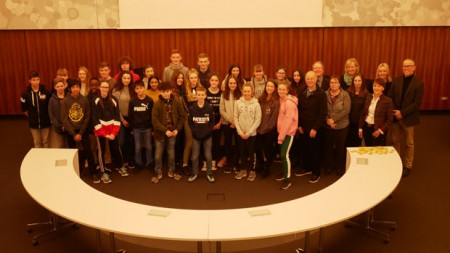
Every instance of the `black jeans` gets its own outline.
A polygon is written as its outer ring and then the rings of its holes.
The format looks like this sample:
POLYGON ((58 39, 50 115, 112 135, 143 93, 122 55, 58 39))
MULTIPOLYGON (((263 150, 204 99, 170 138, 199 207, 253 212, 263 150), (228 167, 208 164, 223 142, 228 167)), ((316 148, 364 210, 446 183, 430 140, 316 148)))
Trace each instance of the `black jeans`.
MULTIPOLYGON (((85 162, 87 159, 88 163, 89 173, 92 175, 97 174, 95 162, 90 147, 89 139, 89 135, 86 131, 82 136, 82 138, 80 142, 75 141, 73 136, 67 133, 66 132, 66 137, 68 148, 77 148, 78 150, 78 155, 79 169, 80 175, 83 173, 84 169, 85 162)), ((78 133, 77 129, 74 133, 78 133)))
POLYGON ((240 161, 241 161, 240 165, 240 169, 244 169, 245 171, 248 167, 249 170, 253 170, 253 165, 255 150, 255 146, 256 136, 251 136, 247 138, 249 139, 244 140, 239 135, 238 139, 238 143, 240 152, 240 161))
POLYGON ((274 159, 275 149, 277 145, 277 137, 278 133, 276 128, 267 133, 263 134, 258 134, 256 137, 255 149, 256 155, 256 169, 261 171, 264 175, 268 175, 274 159))

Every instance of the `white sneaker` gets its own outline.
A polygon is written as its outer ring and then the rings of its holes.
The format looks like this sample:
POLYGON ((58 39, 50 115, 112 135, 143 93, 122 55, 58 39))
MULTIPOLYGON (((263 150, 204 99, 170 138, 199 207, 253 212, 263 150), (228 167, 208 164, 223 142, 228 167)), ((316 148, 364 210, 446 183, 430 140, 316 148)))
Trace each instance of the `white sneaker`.
POLYGON ((212 162, 212 168, 210 168, 214 171, 217 170, 216 163, 216 162, 214 159, 212 162))

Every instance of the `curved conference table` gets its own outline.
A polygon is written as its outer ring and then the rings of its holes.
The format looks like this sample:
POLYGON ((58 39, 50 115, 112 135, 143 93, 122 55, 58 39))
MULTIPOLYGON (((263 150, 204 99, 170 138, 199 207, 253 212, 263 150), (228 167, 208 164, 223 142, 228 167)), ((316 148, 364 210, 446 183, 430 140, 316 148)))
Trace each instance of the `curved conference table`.
POLYGON ((392 193, 401 179, 402 165, 399 156, 392 147, 377 147, 373 148, 347 148, 347 171, 341 178, 331 185, 319 191, 304 197, 276 204, 249 208, 214 210, 198 210, 169 208, 140 204, 113 197, 99 191, 82 181, 78 174, 78 158, 77 149, 31 149, 23 160, 21 167, 21 179, 26 190, 36 202, 55 214, 79 224, 107 232, 138 237, 177 241, 218 242, 217 251, 220 251, 220 242, 229 241, 257 239, 307 232, 321 228, 349 219, 371 209, 392 193))

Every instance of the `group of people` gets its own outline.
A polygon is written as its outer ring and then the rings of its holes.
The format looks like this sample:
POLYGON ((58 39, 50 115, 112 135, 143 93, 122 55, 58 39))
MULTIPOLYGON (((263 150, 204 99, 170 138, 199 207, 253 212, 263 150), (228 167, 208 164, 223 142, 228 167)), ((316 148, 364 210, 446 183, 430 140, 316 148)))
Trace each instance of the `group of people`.
POLYGON ((275 178, 281 182, 281 189, 288 189, 291 185, 292 168, 296 167, 295 176, 310 175, 309 182, 315 183, 320 180, 321 172, 328 174, 334 171, 340 175, 345 172, 346 147, 359 147, 364 139, 365 146, 384 146, 388 140, 402 156, 404 177, 410 173, 414 155, 414 126, 419 124, 419 109, 423 96, 424 83, 414 75, 415 63, 410 58, 403 61, 403 75, 392 80, 388 64, 379 64, 374 80, 368 80, 360 73, 358 62, 353 58, 347 59, 343 76, 329 76, 324 74, 324 64, 319 61, 313 63, 311 70, 304 73, 297 68, 288 79, 285 67, 278 67, 272 80, 266 77, 262 64, 254 65, 252 78, 244 79, 239 64, 232 64, 221 83, 219 75, 211 70, 209 56, 202 52, 198 57, 198 67, 189 69, 183 65, 181 53, 177 50, 172 50, 169 65, 165 68, 162 81, 156 76, 154 67, 148 65, 142 68, 142 73, 135 73, 130 57, 122 57, 119 61, 120 72, 112 78, 110 65, 105 62, 99 64, 99 78, 92 78, 86 67, 80 67, 77 78, 71 80, 66 69, 59 69, 50 92, 41 82, 37 71, 29 72, 29 85, 21 96, 22 109, 28 117, 35 148, 79 148, 79 164, 82 175, 86 164, 94 183, 111 183, 110 175, 115 169, 123 176, 129 176, 129 169, 146 167, 155 170, 150 182, 157 183, 163 178, 163 156, 167 153, 167 176, 179 181, 186 174, 190 183, 199 177, 199 170, 205 171, 208 182, 216 182, 212 172, 219 167, 226 173, 235 172, 234 178, 255 181, 258 172, 262 178, 267 178, 272 170, 274 160, 279 157, 282 163, 280 175, 275 178))

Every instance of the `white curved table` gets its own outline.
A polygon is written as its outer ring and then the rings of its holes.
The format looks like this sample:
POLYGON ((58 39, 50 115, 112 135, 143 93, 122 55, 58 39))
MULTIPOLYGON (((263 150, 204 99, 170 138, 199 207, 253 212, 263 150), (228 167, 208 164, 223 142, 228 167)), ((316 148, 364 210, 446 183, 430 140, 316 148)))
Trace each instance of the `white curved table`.
POLYGON ((343 221, 360 214, 372 208, 389 196, 399 183, 402 171, 401 159, 392 147, 381 147, 377 148, 347 148, 347 172, 337 181, 328 187, 310 195, 290 201, 269 205, 250 208, 215 210, 198 210, 167 208, 135 203, 110 196, 95 189, 83 182, 74 168, 78 168, 78 157, 76 149, 31 149, 25 157, 21 166, 21 179, 26 190, 36 202, 57 215, 82 225, 109 232, 132 236, 167 240, 188 241, 212 241, 219 242, 218 251, 222 241, 230 241, 266 238, 305 232, 324 227, 343 221), (56 160, 68 161, 65 166, 56 166, 56 160), (149 215, 151 210, 168 216, 149 215), (238 230, 233 224, 239 224, 238 230), (263 215, 250 215, 255 213, 263 215))

